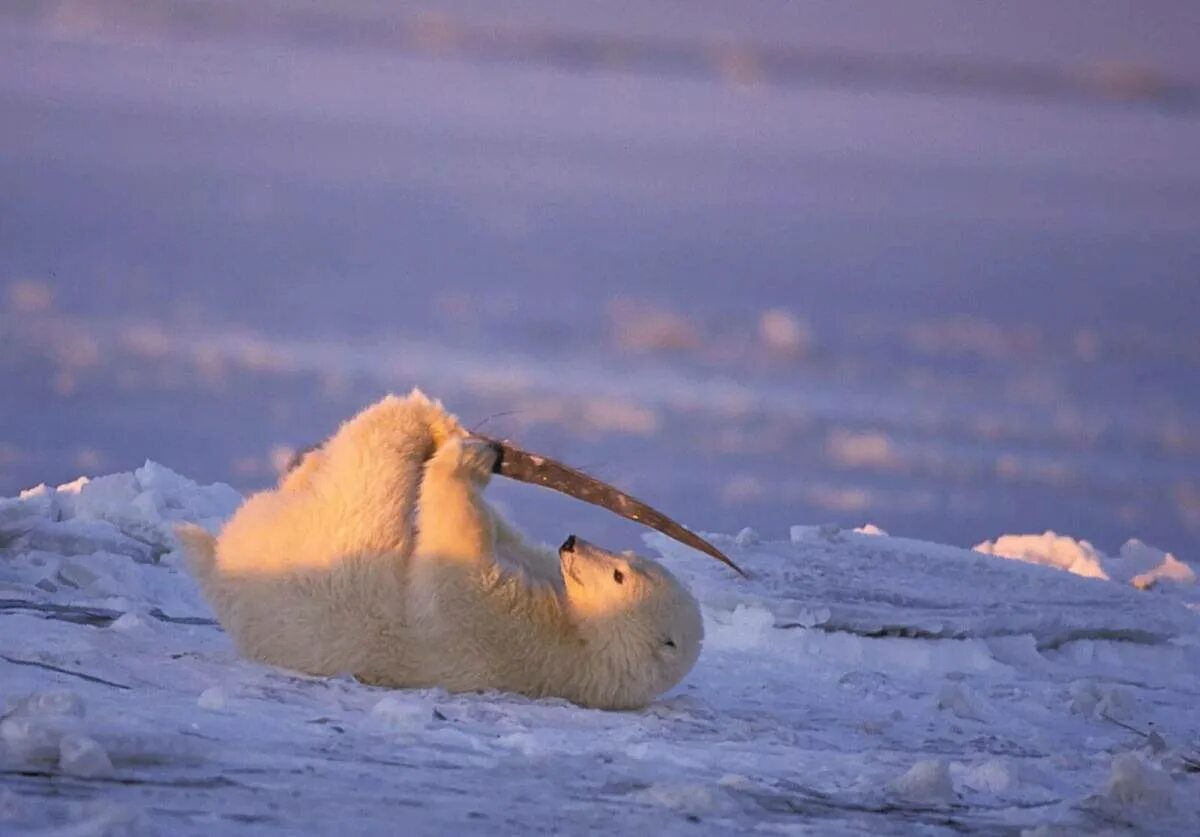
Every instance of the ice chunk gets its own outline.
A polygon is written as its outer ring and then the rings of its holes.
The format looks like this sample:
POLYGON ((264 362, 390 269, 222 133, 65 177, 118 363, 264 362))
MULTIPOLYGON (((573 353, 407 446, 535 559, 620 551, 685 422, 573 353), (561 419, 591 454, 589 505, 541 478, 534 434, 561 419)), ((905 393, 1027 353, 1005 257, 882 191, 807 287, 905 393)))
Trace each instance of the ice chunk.
POLYGON ((383 725, 396 730, 421 729, 433 719, 433 707, 431 703, 414 695, 388 695, 377 702, 370 712, 372 718, 383 725))
POLYGON ((1087 541, 1074 539, 1048 530, 1040 535, 1004 535, 993 541, 986 541, 973 547, 977 552, 1062 569, 1077 575, 1108 581, 1109 577, 1103 566, 1103 555, 1087 541))
POLYGON ((225 709, 227 704, 227 697, 226 693, 222 688, 214 686, 206 689, 200 694, 197 700, 197 704, 200 708, 211 711, 221 711, 225 709))
POLYGON ((662 784, 652 785, 634 794, 634 798, 641 802, 660 805, 671 809, 693 814, 704 812, 718 805, 720 801, 718 789, 702 784, 691 783, 687 784, 662 784))
POLYGON ((23 491, 18 498, 0 499, 0 535, 7 533, 19 533, 31 527, 37 518, 56 519, 58 515, 58 508, 55 502, 53 490, 43 484, 34 489, 23 491))
POLYGON ((138 488, 142 491, 154 491, 164 495, 176 495, 190 492, 198 487, 196 483, 182 476, 174 471, 151 460, 147 461, 132 474, 138 488))
POLYGON ((76 561, 65 559, 60 562, 56 576, 58 581, 73 589, 85 589, 91 586, 99 577, 96 573, 76 561))
POLYGON ((1000 795, 1008 795, 1017 791, 1021 783, 1018 771, 1011 761, 1005 758, 993 758, 972 766, 963 766, 959 771, 953 771, 962 785, 978 792, 1000 795))
POLYGON ((84 520, 103 520, 110 523, 121 532, 137 539, 158 545, 166 544, 168 536, 164 527, 163 504, 160 498, 149 492, 144 492, 133 473, 121 473, 96 478, 82 488, 75 501, 75 517, 84 520))
POLYGON ((827 541, 836 542, 841 541, 842 526, 834 523, 825 523, 817 526, 817 533, 819 537, 827 541))
POLYGON ((26 806, 22 797, 7 788, 0 787, 0 824, 9 823, 24 815, 26 806))
POLYGON ((140 630, 147 627, 147 622, 137 614, 132 612, 124 613, 109 625, 109 629, 115 631, 125 633, 140 630))
POLYGON ((979 720, 982 718, 982 713, 977 704, 977 700, 961 683, 953 682, 947 682, 941 687, 936 702, 939 709, 948 710, 961 719, 979 720))
POLYGON ((495 742, 500 745, 512 749, 527 758, 532 758, 547 755, 553 751, 549 742, 545 740, 543 735, 533 732, 517 732, 499 737, 495 742))
POLYGON ((1150 807, 1161 809, 1170 809, 1174 807, 1175 787, 1169 776, 1162 770, 1149 764, 1136 754, 1127 751, 1114 757, 1109 778, 1102 792, 1103 797, 1125 806, 1150 807))
POLYGON ((155 559, 175 543, 173 531, 175 522, 184 520, 197 522, 213 530, 241 504, 241 495, 225 483, 201 486, 161 465, 148 460, 138 471, 108 475, 92 479, 83 478, 54 490, 44 489, 28 492, 24 499, 4 502, 10 505, 0 506, 0 529, 10 516, 24 528, 30 528, 25 521, 33 512, 50 520, 62 519, 67 528, 63 530, 46 530, 43 525, 34 535, 30 545, 75 554, 90 554, 80 542, 73 545, 65 540, 71 533, 94 538, 100 542, 93 548, 128 555, 136 560, 155 559), (100 526, 101 522, 109 526, 107 531, 100 526))
POLYGON ((19 702, 10 714, 26 716, 62 716, 83 718, 86 710, 83 699, 76 693, 66 689, 38 692, 19 702))
POLYGON ((766 641, 767 634, 774 626, 774 616, 767 609, 739 604, 732 612, 714 611, 705 626, 706 647, 716 650, 744 650, 762 646, 766 641))
POLYGON ((163 499, 150 491, 144 491, 133 498, 130 506, 132 511, 146 520, 158 523, 164 519, 165 505, 163 499))
POLYGON ((132 473, 125 472, 97 477, 80 486, 74 511, 76 516, 88 518, 104 519, 107 514, 125 515, 127 507, 140 491, 137 481, 132 473))
POLYGON ((59 743, 65 733, 78 730, 85 713, 85 706, 81 697, 72 691, 59 689, 38 692, 16 702, 0 721, 0 740, 9 754, 22 762, 54 762, 59 757, 59 743))
POLYGON ((891 782, 889 787, 896 794, 911 800, 929 802, 951 802, 956 797, 947 762, 940 759, 931 759, 917 762, 905 773, 891 782))
POLYGON ((52 488, 43 482, 34 487, 20 491, 18 497, 19 500, 29 502, 37 502, 49 504, 53 503, 54 496, 56 493, 56 489, 52 488))
POLYGON ((1091 717, 1095 712, 1101 697, 1098 687, 1092 680, 1076 680, 1068 685, 1068 706, 1071 712, 1091 717))
POLYGON ((1178 584, 1195 584, 1197 580, 1195 571, 1171 554, 1134 538, 1127 541, 1120 549, 1119 557, 1124 570, 1129 576, 1129 583, 1140 589, 1147 589, 1161 582, 1170 582, 1178 584))
POLYGON ((1124 720, 1131 717, 1136 705, 1136 698, 1131 690, 1122 686, 1113 685, 1101 688, 1101 697, 1095 711, 1098 716, 1110 718, 1117 720, 1124 720))
POLYGON ((98 742, 88 736, 67 734, 62 737, 59 747, 59 767, 64 773, 85 778, 91 778, 111 774, 113 767, 109 755, 98 742))
POLYGON ((58 486, 56 491, 61 494, 78 495, 82 490, 86 486, 91 482, 90 478, 85 476, 81 476, 72 481, 58 486))
POLYGON ((72 519, 55 523, 45 520, 38 520, 17 542, 22 550, 36 550, 67 555, 91 555, 98 552, 107 552, 126 556, 140 563, 153 563, 157 551, 150 545, 123 534, 109 521, 72 519))
POLYGON ((1129 584, 1140 589, 1147 589, 1163 581, 1179 584, 1195 584, 1197 576, 1192 569, 1173 555, 1132 538, 1123 545, 1117 558, 1106 556, 1085 540, 1078 540, 1048 531, 1040 535, 1004 535, 994 541, 987 541, 976 546, 975 550, 983 553, 1061 569, 1077 575, 1129 584))
POLYGON ((34 717, 23 717, 18 715, 0 720, 0 740, 4 745, 4 750, 12 757, 24 763, 53 762, 58 758, 60 741, 62 733, 60 725, 48 720, 34 717))
POLYGON ((760 542, 761 538, 753 528, 745 527, 735 536, 734 540, 737 545, 743 547, 756 545, 760 542))
POLYGON ((1069 701, 1068 706, 1073 713, 1092 717, 1125 720, 1132 716, 1136 703, 1136 698, 1128 688, 1116 685, 1098 683, 1092 680, 1075 680, 1068 687, 1069 701))
POLYGON ((74 516, 78 498, 81 492, 91 481, 88 477, 82 476, 73 481, 60 485, 54 490, 55 502, 59 509, 59 518, 66 519, 74 516))

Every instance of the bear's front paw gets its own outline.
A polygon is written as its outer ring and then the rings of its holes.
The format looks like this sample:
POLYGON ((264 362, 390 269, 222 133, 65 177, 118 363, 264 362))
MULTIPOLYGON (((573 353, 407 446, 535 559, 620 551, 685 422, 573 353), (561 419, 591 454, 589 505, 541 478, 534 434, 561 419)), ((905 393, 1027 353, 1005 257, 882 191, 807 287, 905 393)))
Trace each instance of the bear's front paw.
POLYGON ((453 437, 441 444, 429 466, 443 467, 481 486, 486 485, 490 479, 496 465, 499 454, 498 446, 492 442, 470 437, 453 437))

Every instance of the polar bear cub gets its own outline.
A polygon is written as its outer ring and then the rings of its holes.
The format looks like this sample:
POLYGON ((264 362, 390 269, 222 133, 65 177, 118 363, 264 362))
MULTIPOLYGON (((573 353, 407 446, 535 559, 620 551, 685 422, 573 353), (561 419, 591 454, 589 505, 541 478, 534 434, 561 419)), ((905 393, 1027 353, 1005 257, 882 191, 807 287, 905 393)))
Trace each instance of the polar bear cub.
POLYGON ((640 707, 679 682, 696 663, 704 634, 698 603, 667 569, 647 558, 611 553, 570 535, 556 551, 530 544, 482 498, 498 454, 492 443, 471 437, 441 405, 415 390, 406 397, 389 396, 347 421, 324 445, 310 453, 275 489, 250 496, 215 539, 196 526, 182 527, 179 533, 194 573, 219 620, 246 657, 318 675, 350 672, 369 684, 402 687, 440 686, 452 691, 499 689, 536 697, 557 696, 585 706, 614 709, 640 707))

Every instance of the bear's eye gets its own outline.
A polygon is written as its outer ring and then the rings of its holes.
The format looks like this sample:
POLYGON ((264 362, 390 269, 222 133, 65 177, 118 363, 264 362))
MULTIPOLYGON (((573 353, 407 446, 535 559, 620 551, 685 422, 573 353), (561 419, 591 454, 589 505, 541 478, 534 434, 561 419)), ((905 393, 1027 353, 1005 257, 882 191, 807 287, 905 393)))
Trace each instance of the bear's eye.
POLYGON ((676 643, 673 640, 669 639, 664 642, 665 645, 669 647, 674 648, 676 647, 676 643))
POLYGON ((622 584, 624 580, 624 575, 620 569, 614 569, 613 576, 614 581, 618 584, 622 584))

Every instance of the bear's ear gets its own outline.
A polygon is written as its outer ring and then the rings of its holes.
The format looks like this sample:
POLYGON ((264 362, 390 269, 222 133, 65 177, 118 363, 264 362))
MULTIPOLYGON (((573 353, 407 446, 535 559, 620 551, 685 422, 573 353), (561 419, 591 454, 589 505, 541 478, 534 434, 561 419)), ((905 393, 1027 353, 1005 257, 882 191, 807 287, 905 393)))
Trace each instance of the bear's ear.
POLYGON ((745 572, 713 545, 647 504, 589 475, 548 457, 527 452, 508 443, 477 434, 471 434, 496 446, 497 454, 494 472, 515 480, 546 487, 583 501, 609 510, 625 518, 650 527, 682 543, 707 554, 726 564, 743 577, 747 577, 745 572))

